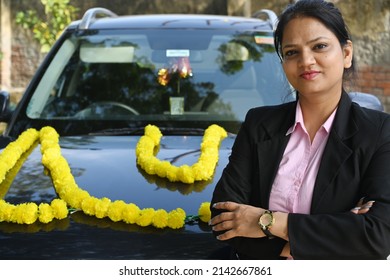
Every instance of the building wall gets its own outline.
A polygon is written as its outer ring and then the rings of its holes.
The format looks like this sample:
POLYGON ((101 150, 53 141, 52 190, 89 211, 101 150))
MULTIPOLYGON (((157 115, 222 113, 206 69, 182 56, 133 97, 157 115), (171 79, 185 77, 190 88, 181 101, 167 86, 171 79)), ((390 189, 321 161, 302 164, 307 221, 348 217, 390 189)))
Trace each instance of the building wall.
POLYGON ((354 43, 358 72, 356 83, 356 90, 375 94, 381 99, 385 106, 385 111, 390 112, 390 18, 390 0, 362 0, 358 1, 348 0, 339 0, 337 4, 340 8, 350 29, 354 43))
MULTIPOLYGON (((358 71, 357 79, 350 90, 374 93, 381 99, 385 106, 386 111, 390 112, 390 0, 331 0, 339 7, 342 12, 351 32, 354 44, 354 48, 358 71)), ((85 0, 81 1, 71 0, 71 4, 79 8, 79 18, 89 8, 98 6, 107 8, 118 14, 187 13, 223 14, 245 15, 249 6, 245 6, 245 0, 148 0, 85 0)), ((32 39, 32 35, 11 21, 12 30, 11 57, 12 62, 11 77, 12 86, 11 90, 16 93, 17 99, 21 95, 44 56, 39 53, 39 45, 32 39)), ((270 9, 279 14, 292 0, 251 0, 250 7, 252 12, 261 9, 270 9)), ((8 0, 11 4, 11 18, 14 19, 17 12, 35 9, 43 14, 43 8, 39 0, 8 0)))

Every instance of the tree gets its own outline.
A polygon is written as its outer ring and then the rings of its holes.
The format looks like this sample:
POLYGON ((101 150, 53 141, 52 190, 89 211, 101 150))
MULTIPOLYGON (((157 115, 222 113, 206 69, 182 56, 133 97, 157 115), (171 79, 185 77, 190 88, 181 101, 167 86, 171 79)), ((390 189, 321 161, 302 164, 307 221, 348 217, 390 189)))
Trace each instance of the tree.
POLYGON ((21 25, 25 29, 31 30, 34 34, 34 38, 38 41, 41 46, 41 53, 47 53, 69 23, 75 19, 77 14, 78 9, 75 7, 69 4, 70 0, 41 0, 41 2, 44 7, 45 16, 43 19, 39 17, 35 10, 29 10, 26 12, 18 12, 16 16, 16 23, 21 25))

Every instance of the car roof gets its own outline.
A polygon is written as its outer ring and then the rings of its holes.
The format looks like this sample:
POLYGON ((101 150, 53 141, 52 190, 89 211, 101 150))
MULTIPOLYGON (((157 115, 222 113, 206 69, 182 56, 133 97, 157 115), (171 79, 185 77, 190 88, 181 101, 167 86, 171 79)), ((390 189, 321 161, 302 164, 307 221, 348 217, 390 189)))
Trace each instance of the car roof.
POLYGON ((110 17, 99 18, 95 17, 86 18, 88 12, 86 12, 82 20, 75 21, 68 27, 72 29, 116 29, 139 28, 161 28, 165 29, 178 28, 215 29, 255 30, 272 32, 273 28, 271 21, 257 18, 230 16, 216 15, 172 14, 159 14, 137 15, 117 16, 114 14, 110 17))

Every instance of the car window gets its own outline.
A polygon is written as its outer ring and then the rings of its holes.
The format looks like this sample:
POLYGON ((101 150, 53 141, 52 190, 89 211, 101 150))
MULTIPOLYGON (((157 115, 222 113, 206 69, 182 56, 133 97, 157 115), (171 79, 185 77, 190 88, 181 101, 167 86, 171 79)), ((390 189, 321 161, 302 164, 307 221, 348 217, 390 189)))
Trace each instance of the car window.
POLYGON ((210 121, 217 123, 221 121, 242 122, 247 111, 252 107, 284 103, 288 97, 288 85, 273 48, 272 34, 264 32, 248 32, 204 30, 147 30, 118 30, 90 31, 80 34, 74 33, 65 40, 43 76, 29 102, 27 109, 27 116, 32 119, 43 120, 76 120, 93 121, 100 120, 109 121, 124 120, 148 123, 155 121, 179 122, 184 121, 195 122, 210 121))

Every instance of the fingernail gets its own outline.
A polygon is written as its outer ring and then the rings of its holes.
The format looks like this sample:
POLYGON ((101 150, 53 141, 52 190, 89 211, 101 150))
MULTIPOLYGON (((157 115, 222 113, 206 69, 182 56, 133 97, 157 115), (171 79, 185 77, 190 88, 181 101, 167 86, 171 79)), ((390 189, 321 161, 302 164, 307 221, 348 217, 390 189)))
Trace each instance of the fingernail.
POLYGON ((217 205, 217 203, 214 203, 212 206, 214 209, 217 205))
POLYGON ((360 210, 362 208, 360 207, 355 207, 351 210, 360 210))
POLYGON ((372 205, 365 205, 360 208, 362 209, 367 209, 371 208, 372 205))

